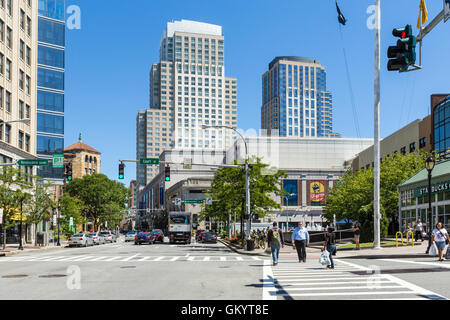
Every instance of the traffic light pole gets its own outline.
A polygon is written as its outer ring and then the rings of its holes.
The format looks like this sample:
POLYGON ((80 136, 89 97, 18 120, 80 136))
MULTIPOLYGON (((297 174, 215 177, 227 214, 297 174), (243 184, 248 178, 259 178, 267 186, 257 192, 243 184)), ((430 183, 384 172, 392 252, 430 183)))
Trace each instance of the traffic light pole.
POLYGON ((375 41, 374 58, 375 56, 374 67, 374 249, 381 249, 380 242, 380 197, 379 199, 380 191, 380 123, 379 125, 380 116, 380 54, 381 56, 380 47, 381 38, 380 33, 381 23, 380 0, 375 0, 376 12, 375 41))

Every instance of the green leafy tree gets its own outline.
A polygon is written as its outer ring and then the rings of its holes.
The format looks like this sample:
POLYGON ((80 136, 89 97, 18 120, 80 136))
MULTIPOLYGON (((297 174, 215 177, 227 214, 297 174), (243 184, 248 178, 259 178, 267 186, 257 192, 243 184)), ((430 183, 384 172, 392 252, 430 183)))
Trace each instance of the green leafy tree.
POLYGON ((6 232, 17 223, 15 216, 20 213, 21 205, 30 197, 30 190, 33 185, 29 175, 24 173, 20 169, 10 166, 6 166, 0 169, 0 205, 3 210, 3 222, 2 226, 3 230, 3 242, 2 246, 4 250, 6 246, 6 232))
POLYGON ((66 237, 70 237, 74 234, 73 229, 76 233, 77 226, 82 225, 88 222, 82 215, 83 211, 83 202, 80 200, 70 196, 66 192, 60 200, 61 214, 61 224, 63 232, 66 237), (73 221, 73 227, 70 226, 70 217, 73 221))
MULTIPOLYGON (((337 220, 345 219, 349 219, 360 222, 362 227, 361 241, 373 241, 373 216, 374 172, 372 168, 368 169, 359 170, 355 173, 350 169, 342 176, 337 184, 330 191, 327 198, 327 203, 324 211, 324 215, 328 221, 333 221, 334 214, 337 220)), ((381 219, 380 230, 381 237, 387 236, 389 223, 399 211, 398 203, 399 197, 397 189, 398 185, 424 168, 425 160, 431 155, 424 152, 417 151, 410 154, 393 154, 388 157, 381 163, 380 170, 380 209, 382 217, 381 219)))
MULTIPOLYGON (((228 215, 237 216, 242 222, 243 218, 246 213, 246 174, 244 168, 222 168, 217 171, 213 180, 208 194, 213 200, 213 204, 209 206, 204 206, 203 210, 199 218, 201 220, 212 219, 216 221, 223 221, 228 222, 228 215)), ((250 184, 251 213, 258 214, 263 218, 268 211, 282 208, 280 204, 274 199, 279 198, 286 193, 282 190, 281 179, 286 177, 286 173, 280 170, 276 170, 270 174, 264 174, 270 165, 262 163, 261 159, 255 157, 249 161, 252 163, 249 176, 250 184)), ((241 231, 244 225, 241 224, 241 231)), ((240 235, 243 236, 242 230, 240 235)))
POLYGON ((117 218, 126 207, 131 192, 121 183, 108 179, 108 177, 102 174, 85 175, 82 179, 75 179, 67 185, 65 190, 69 195, 82 201, 83 205, 83 217, 92 222, 95 230, 98 230, 106 221, 109 228, 113 228, 119 224, 120 220, 117 218))

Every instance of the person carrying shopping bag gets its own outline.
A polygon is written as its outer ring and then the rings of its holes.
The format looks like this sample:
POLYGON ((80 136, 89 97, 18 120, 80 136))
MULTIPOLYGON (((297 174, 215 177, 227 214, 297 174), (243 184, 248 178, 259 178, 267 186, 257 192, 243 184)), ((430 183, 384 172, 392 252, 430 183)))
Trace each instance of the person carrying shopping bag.
POLYGON ((329 226, 328 231, 325 235, 325 240, 323 249, 324 251, 328 251, 329 255, 330 263, 332 263, 326 267, 333 270, 334 268, 333 254, 336 250, 336 240, 334 232, 333 234, 334 228, 330 227, 329 226))
POLYGON ((435 226, 437 227, 433 230, 432 237, 432 242, 435 243, 438 250, 439 260, 437 260, 441 262, 445 260, 444 255, 444 250, 446 246, 447 243, 450 242, 450 237, 447 231, 443 226, 441 222, 440 222, 435 226))

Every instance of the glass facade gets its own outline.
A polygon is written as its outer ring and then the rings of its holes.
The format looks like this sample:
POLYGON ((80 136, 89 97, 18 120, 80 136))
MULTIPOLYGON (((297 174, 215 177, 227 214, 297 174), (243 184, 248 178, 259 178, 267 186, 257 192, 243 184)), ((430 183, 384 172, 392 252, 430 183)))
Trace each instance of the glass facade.
MULTIPOLYGON (((63 154, 64 148, 64 75, 65 61, 64 57, 65 49, 65 0, 38 0, 38 75, 37 84, 38 88, 37 93, 37 153, 40 158, 47 159, 51 159, 53 154, 63 154)), ((64 179, 64 169, 55 169, 51 166, 38 168, 38 176, 49 179, 64 179)))
POLYGON ((450 147, 450 96, 448 96, 439 106, 434 109, 434 133, 435 149, 438 153, 447 151, 450 147))

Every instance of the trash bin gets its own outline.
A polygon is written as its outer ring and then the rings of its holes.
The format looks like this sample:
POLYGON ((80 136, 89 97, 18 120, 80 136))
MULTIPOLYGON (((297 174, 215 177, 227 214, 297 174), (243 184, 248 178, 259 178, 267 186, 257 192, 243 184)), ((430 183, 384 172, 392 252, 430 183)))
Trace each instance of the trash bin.
POLYGON ((38 232, 37 235, 37 243, 39 246, 43 246, 45 245, 44 240, 44 232, 38 232))
POLYGON ((255 250, 254 241, 252 240, 246 240, 247 250, 248 251, 253 251, 255 250))

